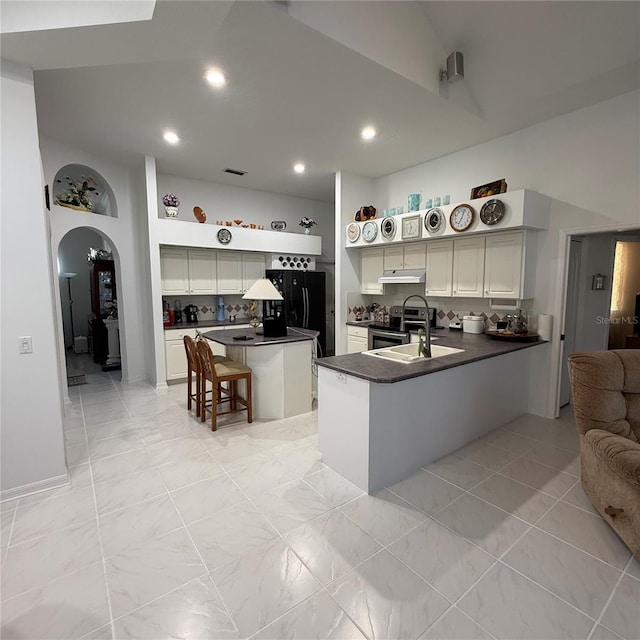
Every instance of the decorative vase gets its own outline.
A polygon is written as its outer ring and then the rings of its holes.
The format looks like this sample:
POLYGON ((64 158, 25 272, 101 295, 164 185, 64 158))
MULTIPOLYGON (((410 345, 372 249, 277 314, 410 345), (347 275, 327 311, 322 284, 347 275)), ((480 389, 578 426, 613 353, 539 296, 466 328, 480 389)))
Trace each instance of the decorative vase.
POLYGON ((306 235, 310 235, 311 233, 311 228, 306 228, 305 227, 304 232, 306 235))
POLYGON ((165 207, 165 217, 170 218, 174 218, 178 216, 179 211, 178 207, 166 206, 165 207))

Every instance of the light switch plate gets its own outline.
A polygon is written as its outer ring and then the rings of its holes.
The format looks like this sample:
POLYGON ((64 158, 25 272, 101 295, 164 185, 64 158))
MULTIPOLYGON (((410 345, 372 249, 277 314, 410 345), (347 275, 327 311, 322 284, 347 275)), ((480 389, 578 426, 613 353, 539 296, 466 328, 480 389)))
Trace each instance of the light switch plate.
POLYGON ((33 352, 32 343, 32 336, 22 336, 18 337, 19 345, 19 354, 29 354, 33 352))

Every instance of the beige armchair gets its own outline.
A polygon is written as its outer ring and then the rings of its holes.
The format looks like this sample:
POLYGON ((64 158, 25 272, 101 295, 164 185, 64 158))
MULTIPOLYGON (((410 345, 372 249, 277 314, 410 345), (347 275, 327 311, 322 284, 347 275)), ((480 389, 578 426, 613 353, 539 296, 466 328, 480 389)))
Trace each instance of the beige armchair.
POLYGON ((581 435, 581 452, 582 486, 596 509, 630 548, 636 557, 640 558, 640 350, 618 350, 598 352, 576 353, 568 357, 576 425, 581 435))

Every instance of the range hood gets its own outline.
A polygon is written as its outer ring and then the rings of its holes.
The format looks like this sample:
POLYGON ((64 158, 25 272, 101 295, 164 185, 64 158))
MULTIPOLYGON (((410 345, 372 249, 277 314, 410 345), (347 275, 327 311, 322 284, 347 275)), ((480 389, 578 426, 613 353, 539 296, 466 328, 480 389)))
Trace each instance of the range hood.
POLYGON ((385 270, 382 275, 377 281, 382 284, 389 283, 425 283, 426 275, 426 271, 423 269, 411 269, 407 270, 385 270))

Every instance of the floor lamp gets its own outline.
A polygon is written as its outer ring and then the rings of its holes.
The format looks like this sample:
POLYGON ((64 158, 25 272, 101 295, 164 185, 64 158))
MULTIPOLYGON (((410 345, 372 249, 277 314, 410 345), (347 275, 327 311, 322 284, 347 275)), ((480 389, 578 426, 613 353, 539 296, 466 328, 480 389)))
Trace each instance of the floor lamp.
POLYGON ((71 334, 71 343, 70 347, 73 348, 75 336, 73 316, 73 303, 71 287, 71 279, 76 277, 77 273, 68 272, 62 274, 67 280, 68 293, 69 305, 70 318, 71 334))

